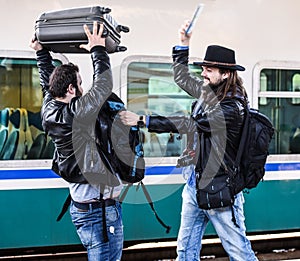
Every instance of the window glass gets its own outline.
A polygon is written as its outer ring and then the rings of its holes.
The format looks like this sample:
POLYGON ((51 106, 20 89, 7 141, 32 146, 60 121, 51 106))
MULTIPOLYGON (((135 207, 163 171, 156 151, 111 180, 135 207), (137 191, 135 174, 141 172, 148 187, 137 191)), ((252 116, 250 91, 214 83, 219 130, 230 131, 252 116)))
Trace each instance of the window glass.
MULTIPOLYGON (((20 59, 4 57, 0 57, 0 160, 14 160, 29 159, 52 158, 52 150, 49 149, 49 153, 44 153, 44 147, 48 146, 52 148, 52 144, 47 139, 42 128, 41 123, 40 110, 42 102, 42 93, 39 82, 39 76, 36 59, 20 59)), ((55 61, 55 65, 61 64, 59 61, 55 61)))
MULTIPOLYGON (((174 83, 172 65, 169 63, 159 63, 133 62, 128 67, 128 80, 127 91, 128 95, 127 105, 128 109, 142 115, 143 114, 155 114, 167 116, 177 114, 189 114, 191 105, 194 99, 181 89, 174 83)), ((161 134, 149 133, 146 129, 144 130, 145 138, 144 148, 145 152, 145 156, 151 157, 172 156, 179 156, 185 147, 186 143, 186 136, 180 137, 178 134, 166 133, 161 134)), ((195 75, 200 75, 201 71, 200 67, 190 65, 190 71, 195 75)))
POLYGON ((259 110, 268 116, 272 121, 276 130, 273 140, 270 147, 270 153, 275 154, 291 154, 300 153, 300 98, 299 94, 300 78, 300 70, 264 69, 261 73, 261 91, 265 92, 263 96, 259 93, 259 110), (268 91, 274 92, 268 96, 268 91), (277 95, 273 95, 275 91, 277 95))
MULTIPOLYGON (((297 73, 293 76, 292 81, 292 91, 296 92, 300 92, 300 73, 297 73)), ((300 98, 292 98, 292 104, 300 104, 300 98)))
MULTIPOLYGON (((267 91, 267 75, 266 77, 265 73, 261 73, 260 80, 260 91, 263 92, 267 91)), ((267 105, 267 98, 264 97, 260 97, 259 102, 260 105, 267 105)))

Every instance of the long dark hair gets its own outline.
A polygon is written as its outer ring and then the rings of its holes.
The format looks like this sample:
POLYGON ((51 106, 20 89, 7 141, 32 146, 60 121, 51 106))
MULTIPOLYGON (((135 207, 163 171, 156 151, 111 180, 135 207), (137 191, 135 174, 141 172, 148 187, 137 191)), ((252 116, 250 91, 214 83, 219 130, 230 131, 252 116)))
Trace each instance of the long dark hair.
POLYGON ((219 100, 221 101, 225 99, 225 97, 233 97, 237 95, 238 94, 242 96, 246 99, 247 99, 247 94, 246 90, 243 85, 243 81, 239 75, 238 77, 237 71, 233 70, 219 69, 221 74, 228 72, 229 72, 229 76, 225 81, 218 89, 216 95, 217 95, 219 100))

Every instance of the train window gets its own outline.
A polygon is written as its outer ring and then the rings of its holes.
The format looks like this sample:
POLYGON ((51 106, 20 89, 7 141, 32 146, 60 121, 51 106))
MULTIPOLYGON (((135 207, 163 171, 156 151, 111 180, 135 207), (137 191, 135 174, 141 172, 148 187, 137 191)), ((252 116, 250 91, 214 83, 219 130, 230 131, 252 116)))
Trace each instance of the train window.
POLYGON ((263 69, 260 74, 260 91, 258 97, 259 110, 268 116, 273 122, 276 129, 275 136, 271 144, 270 153, 275 154, 289 154, 300 153, 300 117, 299 113, 300 105, 300 70, 274 69, 263 69))
MULTIPOLYGON (((265 73, 261 73, 260 80, 260 91, 264 92, 267 91, 267 77, 265 73)), ((267 99, 264 97, 260 97, 259 102, 260 105, 266 105, 267 103, 267 99)))
MULTIPOLYGON (((127 72, 127 80, 128 84, 127 91, 127 105, 128 109, 139 114, 157 114, 167 116, 177 114, 188 114, 190 111, 190 107, 193 100, 194 99, 176 85, 173 80, 173 73, 171 63, 139 62, 133 62, 129 64, 127 72)), ((149 133, 145 129, 145 142, 144 144, 145 156, 151 157, 172 156, 179 156, 185 147, 185 143, 186 137, 181 137, 177 134, 161 134, 149 133)), ((198 75, 201 73, 201 68, 191 65, 190 70, 193 74, 198 75)))
MULTIPOLYGON (((295 92, 300 92, 300 74, 298 73, 294 75, 292 79, 292 91, 295 92)), ((300 104, 300 98, 292 98, 292 104, 300 104)))
MULTIPOLYGON (((25 59, 5 57, 0 57, 0 145, 0 160, 12 160, 31 159, 52 158, 51 153, 42 155, 43 149, 47 145, 51 148, 50 142, 46 144, 47 140, 41 125, 40 110, 42 102, 42 94, 39 82, 39 75, 36 60, 32 58, 25 59)), ((61 64, 58 60, 55 60, 55 65, 61 64)))

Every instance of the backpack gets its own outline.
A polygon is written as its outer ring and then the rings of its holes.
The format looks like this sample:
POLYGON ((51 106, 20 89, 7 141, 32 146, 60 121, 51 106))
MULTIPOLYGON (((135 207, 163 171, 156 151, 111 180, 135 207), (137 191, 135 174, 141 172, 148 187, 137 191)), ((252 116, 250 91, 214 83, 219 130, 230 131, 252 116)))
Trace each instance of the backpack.
POLYGON ((234 195, 243 190, 255 188, 263 178, 265 173, 265 165, 269 152, 269 145, 274 134, 274 128, 269 118, 257 110, 246 107, 244 125, 236 158, 234 163, 231 183, 234 195))
POLYGON ((96 126, 96 132, 99 139, 98 141, 100 145, 99 150, 102 159, 104 163, 113 173, 118 173, 122 181, 127 184, 127 186, 120 197, 120 202, 122 203, 132 185, 139 182, 138 189, 140 185, 151 209, 159 223, 166 229, 166 233, 169 233, 171 227, 164 223, 157 213, 149 193, 142 181, 144 177, 145 169, 145 164, 143 146, 143 134, 138 125, 136 126, 127 126, 123 124, 119 117, 118 113, 125 109, 124 103, 122 101, 116 94, 112 93, 104 104, 99 113, 96 126))
POLYGON ((139 182, 144 178, 145 164, 142 137, 142 133, 138 126, 127 126, 122 123, 119 117, 118 113, 125 109, 124 103, 122 101, 116 94, 112 93, 102 107, 97 118, 96 128, 97 138, 100 145, 98 149, 103 162, 109 170, 111 170, 112 174, 118 173, 122 181, 126 183, 135 183, 139 182))
MULTIPOLYGON (((113 175, 117 173, 122 181, 128 185, 120 196, 119 202, 122 203, 133 183, 140 183, 144 194, 156 218, 161 225, 166 228, 166 233, 169 233, 171 227, 164 223, 157 213, 149 193, 142 181, 145 174, 145 164, 143 146, 143 136, 139 126, 127 126, 122 123, 118 115, 119 112, 126 109, 122 101, 116 94, 112 93, 108 98, 100 110, 97 119, 95 132, 97 135, 98 151, 103 162, 113 175)), ((56 221, 60 221, 70 205, 71 199, 69 194, 56 221)))

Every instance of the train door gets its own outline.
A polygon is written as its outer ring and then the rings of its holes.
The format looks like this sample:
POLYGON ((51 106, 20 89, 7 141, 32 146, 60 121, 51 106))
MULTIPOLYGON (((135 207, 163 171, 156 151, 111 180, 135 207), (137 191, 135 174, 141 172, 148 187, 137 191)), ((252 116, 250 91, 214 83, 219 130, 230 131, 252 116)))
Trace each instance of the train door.
POLYGON ((295 157, 295 154, 300 154, 300 64, 284 62, 266 62, 258 64, 254 71, 254 93, 258 93, 258 95, 254 102, 258 109, 272 119, 275 129, 276 129, 275 136, 271 144, 270 151, 270 155, 285 155, 280 159, 295 157))
POLYGON ((260 182, 256 188, 251 190, 249 194, 245 194, 246 202, 245 208, 248 231, 280 231, 299 230, 299 222, 300 208, 298 203, 300 195, 300 163, 300 93, 299 89, 300 85, 300 63, 292 62, 267 61, 258 63, 254 68, 253 79, 253 107, 257 108, 271 119, 276 130, 269 149, 270 154, 265 167, 266 171, 263 182, 260 182))

